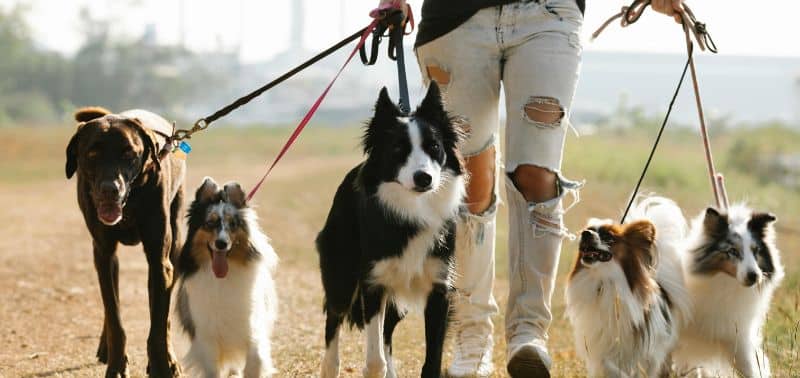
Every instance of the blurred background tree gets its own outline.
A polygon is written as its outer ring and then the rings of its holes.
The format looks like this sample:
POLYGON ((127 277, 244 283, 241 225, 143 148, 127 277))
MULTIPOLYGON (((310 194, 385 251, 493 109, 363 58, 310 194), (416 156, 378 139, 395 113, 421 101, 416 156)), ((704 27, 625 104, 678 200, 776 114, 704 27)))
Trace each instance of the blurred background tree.
POLYGON ((134 106, 146 108, 169 115, 193 99, 203 85, 220 85, 221 80, 207 69, 193 53, 179 47, 156 44, 150 32, 146 30, 142 36, 131 41, 113 40, 109 32, 109 21, 93 17, 90 11, 84 8, 80 12, 81 26, 84 42, 74 57, 69 58, 38 47, 25 20, 26 7, 16 6, 6 10, 0 8, 0 46, 4 47, 0 61, 0 127, 14 122, 32 124, 52 122, 68 116, 77 105, 97 105, 119 110, 134 106))

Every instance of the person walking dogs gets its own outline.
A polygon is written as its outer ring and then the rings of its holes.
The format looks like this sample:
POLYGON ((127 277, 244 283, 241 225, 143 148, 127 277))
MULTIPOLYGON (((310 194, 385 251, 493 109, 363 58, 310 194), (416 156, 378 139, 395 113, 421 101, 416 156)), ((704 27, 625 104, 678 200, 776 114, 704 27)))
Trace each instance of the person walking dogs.
MULTIPOLYGON (((580 36, 586 0, 423 0, 415 50, 424 81, 436 80, 444 92, 448 112, 464 117, 470 133, 462 149, 470 177, 465 207, 459 221, 456 248, 457 277, 454 304, 454 358, 447 371, 450 377, 483 377, 492 374, 493 325, 490 318, 498 309, 492 294, 495 265, 495 234, 500 176, 506 189, 509 212, 509 273, 510 287, 505 321, 507 345, 507 370, 512 377, 548 377, 551 361, 546 345, 548 328, 552 319, 550 305, 563 238, 570 235, 563 225, 563 216, 568 207, 561 204, 568 193, 576 203, 582 183, 567 179, 560 170, 571 105, 579 75, 581 56, 580 36), (505 95, 506 119, 506 152, 501 166, 498 151, 498 107, 501 85, 505 95), (496 174, 504 166, 503 175, 496 174)), ((653 0, 652 8, 675 18, 683 0, 653 0)), ((406 9, 404 0, 380 0, 380 5, 395 3, 406 9)))

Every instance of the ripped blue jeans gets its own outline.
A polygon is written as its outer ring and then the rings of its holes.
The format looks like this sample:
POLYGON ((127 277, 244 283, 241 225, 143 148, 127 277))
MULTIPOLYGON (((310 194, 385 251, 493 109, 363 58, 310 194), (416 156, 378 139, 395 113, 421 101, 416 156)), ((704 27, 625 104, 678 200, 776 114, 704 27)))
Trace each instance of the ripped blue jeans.
MULTIPOLYGON (((580 33, 583 17, 574 0, 535 0, 483 9, 450 33, 417 48, 418 64, 425 80, 436 80, 443 89, 447 110, 466 119, 470 132, 462 151, 466 157, 477 155, 492 147, 498 148, 500 90, 505 95, 506 135, 503 157, 505 175, 495 174, 494 202, 498 197, 498 178, 505 176, 510 220, 509 240, 510 282, 509 305, 505 320, 510 351, 517 344, 546 339, 546 333, 551 319, 550 304, 562 239, 569 234, 564 230, 561 198, 568 193, 576 194, 581 184, 567 179, 560 173, 565 138, 569 128, 569 114, 579 75, 581 56, 580 33), (508 177, 521 165, 534 165, 558 174, 559 197, 543 203, 531 203, 525 200, 508 177)), ((475 324, 491 332, 492 325, 489 317, 498 310, 491 293, 494 279, 494 232, 497 203, 493 203, 483 214, 470 214, 466 209, 460 227, 455 261, 459 272, 455 287, 465 300, 456 311, 455 320, 475 324)))

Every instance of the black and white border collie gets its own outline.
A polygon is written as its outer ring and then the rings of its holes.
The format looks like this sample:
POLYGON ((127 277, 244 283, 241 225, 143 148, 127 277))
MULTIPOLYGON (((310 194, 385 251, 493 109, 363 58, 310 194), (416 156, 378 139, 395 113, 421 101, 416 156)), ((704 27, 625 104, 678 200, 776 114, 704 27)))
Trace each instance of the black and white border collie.
POLYGON ((682 333, 674 358, 680 373, 721 376, 770 377, 770 365, 762 346, 762 330, 774 291, 778 286, 784 274, 775 240, 774 223, 777 219, 773 214, 754 211, 742 204, 736 204, 725 211, 709 208, 694 219, 687 244, 688 257, 685 261, 687 276, 687 286, 694 304, 693 322, 689 323, 682 333))
POLYGON ((454 251, 456 218, 465 193, 464 167, 458 148, 462 136, 454 119, 444 109, 439 88, 433 81, 424 99, 413 114, 405 118, 383 88, 376 104, 374 116, 366 127, 362 142, 366 159, 347 174, 336 192, 327 221, 316 239, 325 296, 324 310, 327 315, 325 330, 326 351, 321 370, 322 378, 337 377, 339 364, 338 349, 339 330, 345 320, 367 333, 365 377, 397 377, 391 358, 392 331, 408 310, 424 308, 426 343, 426 355, 421 377, 440 377, 442 353, 449 313, 449 294, 454 251))
POLYGON ((189 231, 178 265, 180 279, 177 301, 177 310, 181 324, 191 340, 184 362, 191 376, 226 377, 231 373, 248 377, 265 377, 274 373, 271 351, 270 337, 277 311, 277 300, 272 273, 277 263, 277 257, 266 235, 260 230, 255 212, 246 204, 245 193, 238 183, 229 183, 220 188, 212 178, 206 177, 197 192, 188 214, 189 231))

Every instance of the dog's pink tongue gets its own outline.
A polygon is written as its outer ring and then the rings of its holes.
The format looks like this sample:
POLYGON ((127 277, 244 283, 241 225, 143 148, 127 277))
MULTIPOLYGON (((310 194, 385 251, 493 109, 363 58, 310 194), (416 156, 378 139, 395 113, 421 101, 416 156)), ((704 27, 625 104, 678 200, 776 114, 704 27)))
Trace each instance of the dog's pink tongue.
POLYGON ((212 269, 214 273, 217 278, 223 278, 227 275, 228 269, 227 257, 226 256, 227 253, 223 251, 214 251, 212 254, 212 269))

